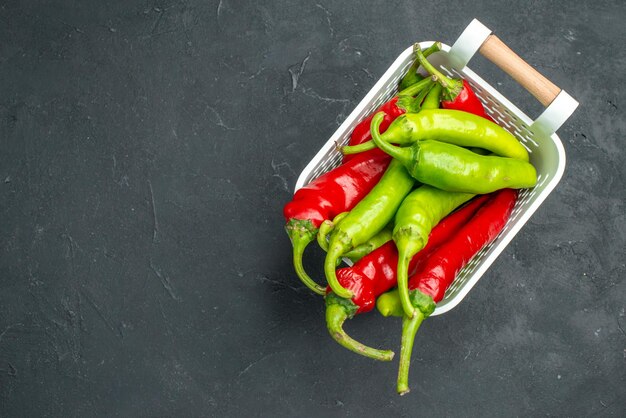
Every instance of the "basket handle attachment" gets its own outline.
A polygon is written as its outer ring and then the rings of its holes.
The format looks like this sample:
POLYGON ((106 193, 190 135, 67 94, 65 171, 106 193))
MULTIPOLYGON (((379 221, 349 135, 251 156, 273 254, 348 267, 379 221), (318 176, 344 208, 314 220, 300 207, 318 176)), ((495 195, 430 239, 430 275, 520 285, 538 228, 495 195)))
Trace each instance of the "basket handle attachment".
POLYGON ((497 66, 510 76, 536 98, 547 109, 531 124, 531 129, 550 135, 555 132, 568 119, 578 106, 578 102, 567 93, 541 74, 512 50, 477 19, 474 19, 454 43, 449 52, 452 63, 456 68, 464 68, 477 51, 497 66))

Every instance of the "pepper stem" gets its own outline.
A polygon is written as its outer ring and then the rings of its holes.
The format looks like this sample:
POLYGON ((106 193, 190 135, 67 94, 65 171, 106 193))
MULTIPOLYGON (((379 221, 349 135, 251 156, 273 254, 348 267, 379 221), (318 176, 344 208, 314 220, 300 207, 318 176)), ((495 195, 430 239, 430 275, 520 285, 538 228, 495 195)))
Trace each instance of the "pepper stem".
POLYGON ((409 372, 411 356, 413 348, 415 336, 425 316, 419 309, 413 317, 414 318, 403 317, 401 347, 397 384, 397 391, 400 395, 404 395, 410 391, 408 383, 409 372))
POLYGON ((405 315, 410 318, 414 317, 416 310, 412 305, 409 297, 408 280, 408 266, 410 261, 410 257, 402 256, 404 255, 400 254, 399 255, 397 270, 397 283, 398 289, 401 305, 405 315))
POLYGON ((409 272, 409 263, 414 256, 426 246, 427 239, 422 238, 422 234, 416 231, 415 227, 405 226, 394 230, 394 241, 398 250, 397 285, 398 290, 402 307, 406 316, 411 318, 415 315, 416 310, 409 296, 408 280, 409 272))
POLYGON ((370 140, 356 145, 349 145, 341 147, 341 153, 344 155, 349 155, 356 154, 374 149, 376 148, 376 145, 370 140))
POLYGON ((317 233, 317 240, 318 244, 324 251, 328 252, 328 234, 330 234, 334 228, 349 212, 342 212, 335 217, 332 221, 326 220, 321 224, 319 229, 317 233))
POLYGON ((432 76, 423 79, 416 83, 398 92, 398 96, 414 96, 421 92, 424 89, 429 86, 432 82, 436 81, 436 77, 432 76))
POLYGON ((328 243, 327 239, 328 235, 332 230, 334 226, 332 222, 326 219, 320 226, 317 236, 316 235, 318 244, 323 251, 328 251, 328 243))
POLYGON ((326 301, 326 318, 327 328, 332 338, 338 343, 349 350, 366 357, 381 361, 391 361, 395 355, 393 351, 376 349, 365 345, 351 338, 343 329, 343 325, 346 320, 353 317, 357 309, 356 305, 350 300, 341 300, 336 295, 328 294, 326 301), (353 306, 345 306, 349 304, 353 306))
POLYGON ((339 282, 336 275, 336 269, 338 261, 345 251, 344 246, 339 243, 331 241, 324 262, 324 271, 328 285, 336 295, 342 298, 349 299, 353 296, 352 292, 344 288, 339 282))
POLYGON ((423 101, 433 87, 435 82, 433 78, 426 79, 430 81, 429 85, 425 87, 414 97, 410 95, 406 95, 400 94, 398 97, 397 106, 405 110, 405 113, 418 113, 421 109, 423 101))
POLYGON ((303 255, 306 248, 315 238, 317 228, 313 227, 311 221, 292 220, 286 225, 286 230, 292 243, 293 250, 293 264, 297 275, 303 284, 311 290, 320 295, 325 295, 325 288, 317 284, 306 272, 303 266, 303 255))
POLYGON ((303 266, 303 254, 306 247, 312 240, 307 241, 303 239, 293 242, 293 262, 296 273, 304 285, 314 292, 320 295, 325 295, 325 288, 316 283, 306 272, 303 266))
POLYGON ((400 161, 403 165, 408 164, 411 158, 410 154, 411 152, 410 147, 403 147, 405 148, 394 146, 383 139, 379 131, 381 123, 384 117, 384 112, 378 112, 373 118, 371 124, 371 128, 370 128, 372 139, 376 146, 392 157, 400 161))
MULTIPOLYGON (((399 84, 399 89, 401 90, 412 85, 413 84, 424 78, 424 77, 416 71, 419 69, 420 64, 418 60, 414 59, 414 60, 407 72, 399 84)), ((423 51, 424 56, 428 57, 431 54, 437 52, 441 50, 441 42, 434 42, 432 45, 423 51)))
POLYGON ((418 44, 414 48, 416 58, 428 73, 434 76, 436 76, 438 81, 446 91, 445 95, 447 100, 453 100, 459 94, 463 87, 463 83, 462 80, 454 79, 448 77, 434 67, 425 57, 418 44))

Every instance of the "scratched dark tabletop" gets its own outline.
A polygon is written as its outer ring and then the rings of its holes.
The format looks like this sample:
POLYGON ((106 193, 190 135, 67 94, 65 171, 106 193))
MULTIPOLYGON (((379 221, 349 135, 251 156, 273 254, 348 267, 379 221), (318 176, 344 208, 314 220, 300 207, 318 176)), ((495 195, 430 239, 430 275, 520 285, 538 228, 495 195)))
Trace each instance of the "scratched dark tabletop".
MULTIPOLYGON (((625 75, 624 1, 498 1, 380 2, 162 1, 84 1, 0 2, 0 417, 179 416, 341 417, 346 416, 626 416, 626 240, 625 75), (301 170, 401 52, 415 41, 439 40, 451 45, 472 18, 478 18, 527 61, 582 104, 558 132, 567 153, 567 166, 562 181, 460 305, 447 314, 426 320, 418 334, 410 378, 412 392, 402 398, 395 394, 397 363, 376 363, 339 347, 326 333, 323 301, 303 287, 293 274, 282 212, 301 170)), ((353 320, 345 327, 357 339, 399 351, 400 321, 371 313, 353 320)), ((541 105, 499 69, 479 56, 469 65, 533 119, 541 113, 541 105)), ((304 260, 314 277, 321 277, 322 252, 311 248, 304 260)))

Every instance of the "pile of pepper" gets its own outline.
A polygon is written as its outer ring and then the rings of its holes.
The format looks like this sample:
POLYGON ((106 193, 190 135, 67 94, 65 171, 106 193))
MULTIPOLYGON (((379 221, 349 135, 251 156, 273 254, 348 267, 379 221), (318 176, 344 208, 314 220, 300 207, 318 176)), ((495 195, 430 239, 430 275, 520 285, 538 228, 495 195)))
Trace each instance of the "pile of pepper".
POLYGON ((537 175, 526 150, 514 136, 491 119, 466 80, 447 77, 436 69, 426 57, 439 51, 441 44, 435 43, 423 52, 418 44, 414 45, 415 61, 398 85, 398 94, 354 128, 348 145, 341 148, 344 158, 343 163, 297 191, 292 200, 285 205, 286 230, 292 242, 294 268, 301 281, 314 292, 325 296, 327 328, 332 338, 347 349, 376 360, 391 361, 394 355, 392 351, 373 348, 351 338, 342 328, 346 320, 376 308, 383 316, 402 316, 402 335, 397 390, 401 395, 409 391, 408 379, 410 359, 414 339, 421 322, 431 314, 458 273, 482 247, 493 241, 504 227, 515 205, 518 189, 534 187, 537 175), (312 279, 303 268, 304 249, 315 240, 326 252, 324 267, 326 287, 312 279), (341 261, 347 259, 353 261, 350 267, 340 267, 341 261))

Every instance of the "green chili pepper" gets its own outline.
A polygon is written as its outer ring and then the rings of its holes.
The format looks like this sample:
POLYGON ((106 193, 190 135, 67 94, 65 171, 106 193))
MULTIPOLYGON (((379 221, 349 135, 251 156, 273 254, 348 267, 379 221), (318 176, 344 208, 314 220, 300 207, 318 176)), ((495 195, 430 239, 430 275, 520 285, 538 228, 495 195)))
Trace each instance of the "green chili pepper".
POLYGON ((437 83, 432 87, 422 103, 421 109, 437 109, 440 107, 440 103, 442 88, 441 84, 437 83))
POLYGON ((393 316, 396 317, 400 317, 404 316, 404 311, 400 299, 399 292, 397 288, 395 288, 379 296, 376 301, 376 306, 379 312, 385 317, 393 316))
POLYGON ((413 95, 408 95, 401 92, 398 95, 398 99, 396 103, 397 107, 404 109, 407 113, 411 112, 415 113, 420 111, 422 107, 422 103, 435 85, 435 81, 431 79, 427 79, 420 82, 420 83, 424 83, 424 81, 428 81, 423 88, 414 98, 413 95))
POLYGON ((536 170, 531 163, 521 160, 490 155, 484 156, 459 146, 433 140, 425 140, 419 141, 408 147, 400 147, 394 146, 384 140, 379 132, 378 127, 383 116, 380 112, 373 117, 371 126, 372 138, 378 147, 404 165, 412 176, 421 183, 428 184, 447 191, 480 194, 484 194, 505 188, 519 189, 532 187, 536 184, 537 176, 536 170))
MULTIPOLYGON (((387 142, 400 145, 409 145, 421 140, 432 139, 464 147, 472 147, 483 148, 499 156, 529 161, 529 156, 527 151, 521 143, 510 133, 495 123, 484 118, 464 111, 445 109, 423 109, 417 113, 407 113, 396 118, 381 136, 387 142)), ((372 149, 377 145, 369 141, 358 145, 342 147, 342 152, 347 155, 372 149)))
POLYGON ((360 244, 350 251, 344 254, 343 257, 350 259, 353 263, 358 261, 365 256, 378 248, 388 242, 392 240, 392 235, 393 229, 390 227, 386 227, 364 243, 360 244))
POLYGON ((344 254, 370 239, 390 223, 402 201, 411 190, 415 182, 406 169, 399 161, 393 160, 375 187, 334 227, 329 237, 328 251, 324 263, 324 269, 328 285, 337 296, 348 299, 352 297, 352 292, 341 286, 337 279, 335 271, 337 260, 344 254))
MULTIPOLYGON (((342 258, 346 258, 355 263, 365 256, 383 245, 387 242, 392 240, 393 225, 390 224, 371 238, 348 252, 342 255, 342 258)), ((324 251, 328 251, 328 236, 338 222, 346 216, 350 212, 344 212, 336 217, 332 222, 327 220, 322 223, 318 231, 317 237, 318 243, 324 251)), ((340 265, 340 259, 336 264, 340 265)))
POLYGON ((409 318, 413 317, 414 309, 409 299, 408 284, 408 270, 411 259, 426 246, 430 232, 441 220, 455 209, 472 198, 474 194, 469 193, 449 192, 427 185, 422 185, 407 195, 398 209, 394 222, 393 239, 398 250, 397 286, 404 311, 409 318))

